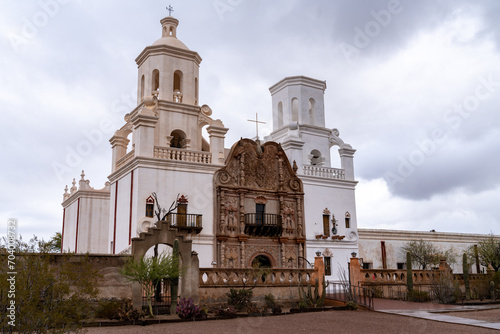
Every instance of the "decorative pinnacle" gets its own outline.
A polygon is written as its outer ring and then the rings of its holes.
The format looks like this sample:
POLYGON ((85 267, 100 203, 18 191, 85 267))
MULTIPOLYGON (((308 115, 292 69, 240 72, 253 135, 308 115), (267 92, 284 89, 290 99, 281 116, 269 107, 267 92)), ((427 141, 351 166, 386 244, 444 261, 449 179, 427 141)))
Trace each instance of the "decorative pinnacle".
POLYGON ((68 194, 68 185, 66 185, 64 189, 65 193, 64 191, 64 194, 68 194))
POLYGON ((85 175, 84 170, 82 170, 81 179, 82 180, 86 180, 84 179, 85 175))

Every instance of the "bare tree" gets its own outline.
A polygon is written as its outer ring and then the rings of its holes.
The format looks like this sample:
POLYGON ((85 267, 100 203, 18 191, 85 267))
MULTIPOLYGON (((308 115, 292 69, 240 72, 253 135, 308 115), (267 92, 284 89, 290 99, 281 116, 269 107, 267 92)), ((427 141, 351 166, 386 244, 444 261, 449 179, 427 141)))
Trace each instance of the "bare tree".
POLYGON ((403 253, 410 252, 412 261, 412 265, 418 266, 423 270, 427 269, 430 266, 434 266, 438 264, 441 258, 446 258, 447 262, 451 264, 457 263, 457 258, 456 253, 453 248, 443 251, 432 243, 421 239, 417 240, 411 241, 405 244, 402 249, 403 253))
POLYGON ((479 259, 480 264, 486 267, 491 264, 496 273, 500 268, 500 241, 495 240, 492 234, 490 236, 480 241, 477 246, 479 259))
POLYGON ((167 216, 175 210, 176 210, 178 205, 179 193, 177 196, 176 200, 172 202, 171 206, 168 210, 162 209, 157 198, 157 196, 156 192, 153 192, 152 195, 155 201, 158 210, 155 213, 157 217, 158 221, 162 221, 166 219, 167 216), (161 216, 162 212, 165 215, 161 216))

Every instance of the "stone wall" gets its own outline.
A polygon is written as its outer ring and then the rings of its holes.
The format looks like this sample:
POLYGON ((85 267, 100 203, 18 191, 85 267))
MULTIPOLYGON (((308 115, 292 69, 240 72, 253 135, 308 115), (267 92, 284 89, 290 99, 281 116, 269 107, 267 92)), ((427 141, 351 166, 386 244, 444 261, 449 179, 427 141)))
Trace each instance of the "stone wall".
MULTIPOLYGON (((72 262, 79 262, 88 259, 101 277, 99 280, 98 293, 97 298, 101 299, 110 298, 132 298, 132 288, 133 284, 125 279, 119 272, 120 268, 132 257, 129 255, 109 255, 95 254, 91 255, 83 254, 57 254, 50 254, 50 260, 54 267, 54 270, 57 270, 59 264, 66 259, 68 259, 72 262)), ((30 254, 30 256, 38 256, 38 254, 30 254)))

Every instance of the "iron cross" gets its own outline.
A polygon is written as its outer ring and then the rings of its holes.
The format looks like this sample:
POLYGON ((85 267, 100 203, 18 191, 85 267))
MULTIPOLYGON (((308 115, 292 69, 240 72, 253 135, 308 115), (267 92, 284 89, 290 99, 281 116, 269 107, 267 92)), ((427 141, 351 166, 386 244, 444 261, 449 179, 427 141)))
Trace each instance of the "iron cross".
POLYGON ((171 14, 174 10, 172 6, 171 5, 170 3, 168 7, 165 8, 169 11, 169 16, 171 16, 171 14))
POLYGON ((261 124, 266 124, 266 122, 259 121, 258 119, 258 115, 256 112, 256 119, 254 120, 246 120, 250 122, 255 122, 256 124, 256 131, 257 139, 259 138, 258 129, 259 122, 261 124))

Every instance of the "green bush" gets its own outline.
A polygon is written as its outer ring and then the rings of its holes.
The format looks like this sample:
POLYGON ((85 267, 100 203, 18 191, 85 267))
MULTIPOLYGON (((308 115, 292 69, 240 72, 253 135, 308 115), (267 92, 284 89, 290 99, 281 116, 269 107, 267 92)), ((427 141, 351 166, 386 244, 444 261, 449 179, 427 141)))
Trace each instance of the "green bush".
POLYGON ((247 306, 250 304, 253 295, 253 291, 252 291, 248 289, 237 289, 231 288, 229 292, 227 293, 228 301, 228 305, 230 305, 234 306, 236 310, 242 310, 247 306))
POLYGON ((383 298, 384 296, 383 288, 380 286, 375 286, 371 287, 371 289, 373 292, 373 297, 376 298, 383 298))
POLYGON ((349 311, 350 310, 356 310, 358 309, 358 305, 355 301, 351 300, 346 303, 346 306, 349 311))
POLYGON ((425 291, 415 290, 416 289, 409 291, 407 294, 407 301, 416 302, 427 302, 431 300, 430 295, 429 297, 429 292, 425 291))
POLYGON ((264 296, 265 300, 266 307, 272 309, 276 304, 274 296, 270 293, 270 294, 264 296))
MULTIPOLYGON (((99 277, 90 260, 84 256, 76 256, 68 254, 60 255, 45 253, 33 253, 29 245, 23 244, 16 252, 16 294, 15 327, 9 326, 8 310, 4 307, 0 307, 0 332, 9 333, 14 329, 18 333, 58 333, 77 331, 82 327, 82 321, 91 318, 94 312, 90 299, 95 298, 97 294, 97 281, 99 277)), ((8 291, 7 273, 0 270, 0 291, 8 291)), ((9 301, 6 293, 0 293, 0 305, 8 305, 9 301)), ((0 268, 7 268, 7 255, 0 255, 0 268)))
POLYGON ((121 308, 121 302, 117 300, 102 300, 100 301, 99 301, 95 315, 96 318, 111 319, 109 320, 119 319, 119 315, 121 308))
POLYGON ((99 301, 95 314, 95 318, 103 318, 113 320, 122 320, 120 321, 137 320, 145 315, 134 309, 132 303, 130 299, 123 299, 121 300, 113 299, 110 300, 103 300, 99 301))

